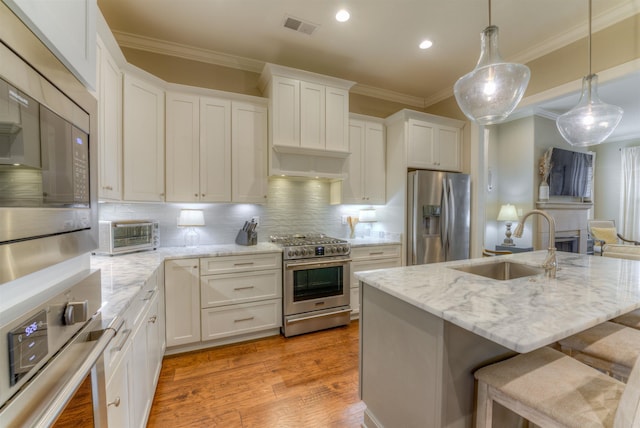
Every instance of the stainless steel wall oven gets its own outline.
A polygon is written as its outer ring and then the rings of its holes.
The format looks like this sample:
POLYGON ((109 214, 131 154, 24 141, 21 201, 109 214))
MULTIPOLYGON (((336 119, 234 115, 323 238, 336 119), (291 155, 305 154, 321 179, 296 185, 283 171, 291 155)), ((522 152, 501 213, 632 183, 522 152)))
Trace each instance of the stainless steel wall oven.
POLYGON ((96 100, 14 16, 3 4, 0 14, 0 149, 0 249, 0 285, 26 275, 93 250, 97 245, 97 184, 95 180, 97 147, 93 132, 96 106, 96 100))
POLYGON ((349 283, 350 273, 350 245, 345 241, 319 234, 313 235, 296 235, 272 236, 270 240, 283 246, 283 323, 282 332, 286 337, 309 332, 349 324, 351 311, 349 283))

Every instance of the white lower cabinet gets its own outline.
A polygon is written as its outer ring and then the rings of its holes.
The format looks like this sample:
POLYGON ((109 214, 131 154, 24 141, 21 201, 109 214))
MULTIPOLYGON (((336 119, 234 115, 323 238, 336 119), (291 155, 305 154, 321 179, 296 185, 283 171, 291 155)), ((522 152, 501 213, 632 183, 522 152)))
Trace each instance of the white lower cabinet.
POLYGON ((167 345, 171 353, 208 347, 217 344, 229 343, 278 333, 282 322, 282 292, 281 253, 268 253, 220 256, 195 259, 185 259, 169 260, 165 262, 166 314, 166 329, 167 345))
POLYGON ((110 381, 107 384, 106 392, 107 400, 107 409, 108 425, 114 427, 131 427, 130 418, 131 411, 130 406, 130 389, 132 365, 131 360, 131 346, 129 341, 125 341, 124 346, 117 351, 123 353, 114 368, 110 381))
POLYGON ((390 268, 402 266, 400 244, 387 244, 383 245, 355 247, 351 247, 351 257, 352 261, 350 267, 351 274, 350 279, 350 306, 352 310, 352 317, 359 314, 359 282, 355 277, 355 273, 361 271, 390 268))
POLYGON ((165 287, 166 321, 166 346, 170 347, 200 342, 200 295, 199 272, 199 259, 178 259, 165 261, 165 287))

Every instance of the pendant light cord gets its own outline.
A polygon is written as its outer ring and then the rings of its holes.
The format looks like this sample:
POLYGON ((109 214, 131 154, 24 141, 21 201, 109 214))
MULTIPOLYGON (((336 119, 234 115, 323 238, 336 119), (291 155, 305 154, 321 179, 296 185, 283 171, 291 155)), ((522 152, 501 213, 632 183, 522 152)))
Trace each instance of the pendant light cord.
POLYGON ((589 0, 589 5, 588 10, 589 14, 588 25, 588 61, 589 75, 593 74, 592 73, 592 49, 591 45, 592 23, 592 0, 589 0))
POLYGON ((491 0, 488 0, 488 6, 489 22, 489 26, 491 26, 492 25, 491 20, 491 0))

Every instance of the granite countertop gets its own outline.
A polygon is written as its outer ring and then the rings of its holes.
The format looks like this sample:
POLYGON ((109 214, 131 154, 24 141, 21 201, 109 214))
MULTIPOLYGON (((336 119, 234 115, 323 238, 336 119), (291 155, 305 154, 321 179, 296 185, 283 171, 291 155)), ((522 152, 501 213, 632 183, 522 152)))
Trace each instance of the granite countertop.
POLYGON ((242 246, 233 244, 225 245, 205 245, 191 248, 183 247, 162 247, 157 250, 112 256, 98 255, 91 256, 91 269, 101 269, 102 287, 102 313, 105 320, 112 320, 126 311, 135 296, 144 286, 146 281, 165 260, 172 259, 209 257, 281 252, 281 247, 270 243, 259 243, 253 246, 242 246))
POLYGON ((504 256, 361 272, 355 274, 357 279, 443 319, 519 353, 531 351, 640 307, 640 261, 636 261, 558 252, 558 270, 555 280, 539 275, 503 281, 490 279, 450 268, 510 260, 539 267, 546 255, 546 250, 504 256))

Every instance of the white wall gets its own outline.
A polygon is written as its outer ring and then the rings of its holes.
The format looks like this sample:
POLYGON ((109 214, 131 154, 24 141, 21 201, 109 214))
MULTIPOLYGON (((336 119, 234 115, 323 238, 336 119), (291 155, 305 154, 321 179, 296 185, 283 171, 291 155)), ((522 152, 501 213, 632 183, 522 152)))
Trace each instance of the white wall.
MULTIPOLYGON (((243 224, 254 216, 260 216, 260 225, 257 230, 259 241, 268 241, 270 235, 275 234, 317 232, 340 238, 349 238, 349 225, 342 225, 342 216, 358 216, 360 205, 329 205, 330 183, 322 180, 300 180, 276 177, 269 180, 268 203, 264 205, 244 204, 188 204, 166 203, 100 203, 99 215, 101 220, 152 219, 160 221, 160 234, 161 246, 184 246, 184 230, 176 225, 180 208, 196 208, 204 210, 206 227, 198 228, 200 236, 200 244, 228 244, 234 242, 238 230, 242 228, 243 224)), ((384 228, 385 206, 375 206, 380 222, 368 224, 363 223, 356 225, 356 237, 379 237, 386 232, 384 228)))

